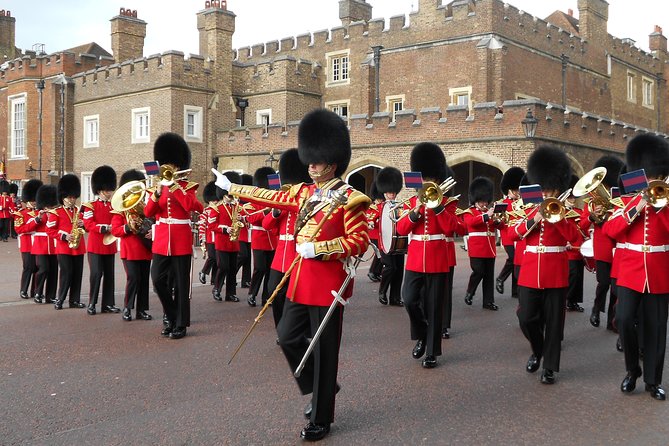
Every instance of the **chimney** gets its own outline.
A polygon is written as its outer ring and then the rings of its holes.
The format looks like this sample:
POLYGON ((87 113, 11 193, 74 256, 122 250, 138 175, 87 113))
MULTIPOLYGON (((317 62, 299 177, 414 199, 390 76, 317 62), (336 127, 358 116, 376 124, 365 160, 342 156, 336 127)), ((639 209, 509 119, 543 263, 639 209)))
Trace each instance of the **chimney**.
POLYGON ((5 55, 8 61, 17 57, 15 42, 15 18, 11 16, 11 12, 7 10, 0 10, 0 63, 4 63, 5 55))
POLYGON ((607 24, 609 3, 605 0, 578 0, 579 20, 579 32, 580 36, 591 43, 595 42, 603 45, 606 43, 608 35, 607 24))
POLYGON ((364 0, 339 0, 339 15, 342 22, 342 26, 347 26, 352 22, 361 21, 368 22, 372 17, 372 6, 364 0))
POLYGON ((666 54, 667 52, 667 39, 662 33, 662 29, 660 26, 656 25, 653 33, 649 34, 649 47, 650 51, 654 54, 658 52, 666 54))
POLYGON ((568 11, 568 15, 571 17, 573 17, 573 9, 569 8, 568 11))
POLYGON ((123 8, 121 7, 119 15, 111 19, 111 28, 112 52, 116 63, 143 57, 143 53, 144 39, 146 35, 146 27, 147 23, 137 17, 137 11, 123 8))

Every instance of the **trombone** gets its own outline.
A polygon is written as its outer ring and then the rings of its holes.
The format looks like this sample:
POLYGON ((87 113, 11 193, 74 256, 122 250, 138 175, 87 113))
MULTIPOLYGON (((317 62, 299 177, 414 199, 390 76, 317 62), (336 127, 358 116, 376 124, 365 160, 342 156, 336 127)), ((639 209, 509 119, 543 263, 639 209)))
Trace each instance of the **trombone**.
POLYGON ((545 220, 546 220, 550 223, 556 223, 564 219, 566 212, 566 208, 564 203, 571 193, 573 189, 569 188, 558 197, 557 198, 551 197, 545 199, 539 206, 539 211, 545 220))
POLYGON ((456 182, 451 176, 444 181, 438 185, 435 182, 429 181, 424 182, 422 187, 417 192, 415 195, 395 204, 390 210, 391 212, 402 207, 406 204, 415 196, 421 204, 432 210, 437 207, 442 203, 444 195, 456 185, 456 182))
POLYGON ((669 176, 663 180, 656 180, 650 181, 648 186, 642 193, 643 198, 657 210, 659 211, 666 206, 669 200, 669 176))

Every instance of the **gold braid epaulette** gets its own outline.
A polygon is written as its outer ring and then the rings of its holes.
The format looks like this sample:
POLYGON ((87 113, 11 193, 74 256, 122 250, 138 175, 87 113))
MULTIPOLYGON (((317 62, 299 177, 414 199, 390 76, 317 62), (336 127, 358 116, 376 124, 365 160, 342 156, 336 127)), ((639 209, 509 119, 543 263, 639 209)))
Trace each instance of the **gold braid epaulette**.
POLYGON ((372 202, 370 198, 360 192, 356 190, 352 190, 352 191, 348 197, 348 201, 344 207, 345 210, 349 210, 361 204, 362 204, 367 208, 372 202))
POLYGON ((82 203, 82 207, 84 207, 88 208, 92 210, 94 210, 93 204, 90 202, 85 202, 87 203, 82 203))

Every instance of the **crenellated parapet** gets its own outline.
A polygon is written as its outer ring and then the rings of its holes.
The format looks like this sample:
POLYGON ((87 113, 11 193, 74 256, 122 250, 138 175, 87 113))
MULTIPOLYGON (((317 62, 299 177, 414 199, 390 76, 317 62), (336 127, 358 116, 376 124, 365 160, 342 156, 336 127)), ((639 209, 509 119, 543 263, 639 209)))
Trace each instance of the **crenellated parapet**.
POLYGON ((0 82, 9 83, 27 78, 45 78, 57 75, 63 73, 69 75, 83 71, 94 69, 99 66, 112 63, 109 58, 99 58, 94 55, 82 53, 83 54, 77 54, 69 52, 62 52, 49 55, 40 55, 30 52, 23 56, 9 61, 4 65, 4 69, 0 69, 0 82))
POLYGON ((234 79, 235 85, 234 91, 238 94, 260 94, 282 90, 293 91, 320 95, 322 82, 322 66, 318 63, 285 55, 281 55, 273 59, 258 63, 234 63, 235 73, 234 79))

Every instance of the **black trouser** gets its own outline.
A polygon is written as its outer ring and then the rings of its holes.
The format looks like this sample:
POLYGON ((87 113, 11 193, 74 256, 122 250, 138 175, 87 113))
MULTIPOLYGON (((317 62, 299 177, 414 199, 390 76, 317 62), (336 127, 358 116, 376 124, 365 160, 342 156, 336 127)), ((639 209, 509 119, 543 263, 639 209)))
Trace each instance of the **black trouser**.
POLYGON ((35 288, 34 293, 45 298, 47 302, 55 300, 58 281, 58 261, 56 255, 37 255, 36 258, 37 270, 35 276, 35 288))
MULTIPOLYGON (((281 289, 277 293, 272 303, 272 309, 275 326, 276 329, 282 317, 284 307, 286 299, 286 294, 289 281, 288 278, 281 289)), ((269 276, 268 285, 271 294, 274 291, 285 274, 277 270, 271 268, 269 276)))
MULTIPOLYGON (((382 270, 384 266, 382 259, 374 256, 371 263, 369 271, 372 275, 377 276, 377 277, 382 275, 382 270)), ((370 239, 370 242, 378 248, 378 240, 370 239)), ((381 253, 382 257, 384 254, 382 251, 381 253)))
POLYGON ((216 250, 217 269, 214 281, 214 288, 220 292, 225 281, 226 291, 225 296, 227 297, 236 295, 236 274, 235 267, 237 263, 237 259, 238 253, 225 251, 216 250))
POLYGON ((250 283, 251 279, 251 246, 250 242, 239 242, 240 250, 238 254, 235 272, 235 277, 241 267, 242 270, 242 276, 241 283, 244 284, 250 283))
POLYGON ((30 296, 34 296, 35 290, 35 277, 37 270, 36 258, 29 252, 21 252, 22 262, 22 271, 20 283, 20 291, 29 295, 30 296), (31 282, 32 278, 32 287, 29 294, 28 293, 31 282))
POLYGON ((543 357, 543 368, 558 372, 560 363, 560 349, 565 308, 566 288, 555 288, 537 289, 519 286, 519 306, 517 314, 521 330, 530 343, 533 353, 538 357, 543 357))
POLYGON ((584 262, 581 258, 577 260, 569 260, 569 283, 567 293, 567 303, 572 304, 583 303, 583 292, 584 270, 584 262))
MULTIPOLYGON (((312 411, 310 422, 318 424, 328 424, 334 422, 334 414, 339 352, 344 308, 338 304, 323 331, 313 352, 309 357, 301 374, 296 380, 302 394, 312 393, 312 411)), ((307 336, 311 337, 315 333, 329 308, 299 304, 286 300, 283 315, 277 328, 279 342, 292 372, 296 370, 304 355, 309 345, 307 336)))
POLYGON ((255 298, 259 292, 262 283, 262 292, 261 297, 263 306, 269 296, 268 284, 269 274, 275 251, 259 250, 253 250, 253 259, 254 269, 249 289, 249 295, 255 298))
POLYGON ((474 295, 479 284, 482 280, 483 305, 494 303, 494 270, 495 258, 484 258, 470 257, 470 265, 472 270, 467 289, 467 293, 474 295))
POLYGON ((446 289, 444 293, 444 298, 442 314, 442 329, 449 329, 451 328, 453 295, 453 278, 455 266, 452 266, 448 274, 447 281, 446 289))
POLYGON ((123 259, 123 263, 127 278, 126 282, 124 302, 124 308, 132 310, 135 306, 135 297, 137 300, 137 308, 136 313, 140 313, 149 309, 149 289, 151 260, 131 260, 123 259))
POLYGON ((511 296, 517 296, 517 278, 515 274, 513 274, 514 268, 515 245, 511 244, 512 245, 503 245, 504 249, 507 254, 507 258, 504 263, 503 267, 498 276, 497 279, 505 282, 510 275, 512 278, 512 285, 511 296))
POLYGON ((401 289, 404 273, 404 254, 386 254, 381 251, 381 263, 383 268, 381 272, 381 278, 379 288, 379 294, 387 297, 390 304, 399 304, 401 300, 401 289), (386 295, 389 289, 391 294, 387 296, 386 295))
POLYGON ((207 257, 202 267, 201 272, 206 275, 210 274, 213 269, 214 273, 216 270, 217 261, 215 245, 214 243, 206 243, 206 249, 207 257))
POLYGON ((615 317, 614 306, 616 301, 616 297, 613 291, 613 289, 609 300, 608 313, 606 310, 606 297, 610 287, 611 279, 611 263, 598 260, 596 262, 596 274, 597 284, 594 303, 593 306, 593 311, 607 312, 607 326, 610 326, 615 317))
POLYGON ((444 299, 444 295, 448 280, 447 273, 420 273, 406 270, 402 291, 403 301, 410 320, 411 340, 422 339, 426 341, 426 355, 441 356, 442 307, 444 299))
POLYGON ((154 253, 151 268, 151 274, 153 285, 163 307, 163 310, 169 322, 177 327, 185 327, 190 326, 190 302, 192 262, 192 255, 174 256, 165 256, 154 253), (174 295, 172 292, 172 285, 174 285, 174 295))
POLYGON ((9 236, 10 226, 10 218, 1 218, 0 221, 0 238, 5 241, 7 240, 9 236))
POLYGON ((89 280, 90 284, 89 305, 96 306, 102 282, 102 300, 101 304, 103 308, 115 305, 114 290, 115 292, 115 270, 114 266, 115 260, 115 254, 103 254, 88 253, 88 257, 90 272, 90 276, 89 280))
POLYGON ((69 292, 69 303, 79 303, 80 299, 83 271, 84 255, 75 255, 57 254, 59 269, 59 286, 57 299, 59 303, 63 303, 69 292))
POLYGON ((669 294, 661 294, 641 293, 622 286, 618 286, 618 299, 616 320, 622 343, 625 357, 625 363, 627 371, 636 370, 639 364, 639 338, 635 325, 639 307, 642 309, 639 318, 644 322, 637 328, 643 335, 643 368, 644 382, 653 385, 661 385, 662 379, 666 344, 669 294))

